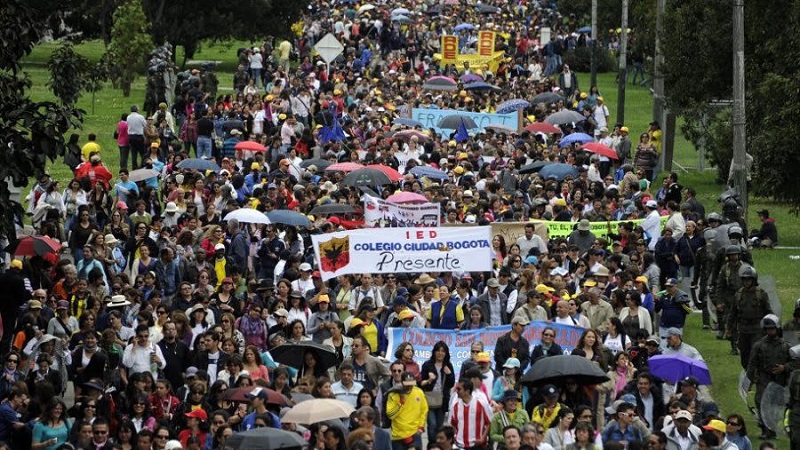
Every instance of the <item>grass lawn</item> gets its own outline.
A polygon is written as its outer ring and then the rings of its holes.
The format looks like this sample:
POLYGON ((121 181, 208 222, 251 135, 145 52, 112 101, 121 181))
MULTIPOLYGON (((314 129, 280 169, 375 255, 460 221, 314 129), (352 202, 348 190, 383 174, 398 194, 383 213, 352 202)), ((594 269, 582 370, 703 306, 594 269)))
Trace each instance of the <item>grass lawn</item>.
MULTIPOLYGON (((758 430, 737 394, 737 382, 740 369, 738 356, 730 356, 727 341, 717 341, 711 333, 700 330, 700 315, 691 315, 685 339, 700 350, 710 365, 714 382, 711 390, 723 413, 740 412, 747 419, 751 430, 758 436, 758 430)), ((104 161, 114 172, 118 166, 119 155, 112 135, 121 114, 127 112, 131 104, 142 104, 144 96, 143 77, 135 81, 130 99, 124 97, 109 84, 95 97, 95 113, 91 114, 91 95, 85 95, 78 105, 88 112, 81 134, 95 133, 102 148, 104 161)), ((760 274, 769 274, 775 277, 784 312, 783 317, 784 322, 793 309, 794 299, 800 297, 800 287, 795 278, 800 271, 800 260, 791 260, 789 255, 800 254, 800 250, 758 250, 753 253, 760 274)), ((758 226, 755 211, 768 208, 777 221, 780 234, 780 244, 784 246, 800 246, 800 226, 785 205, 758 198, 751 198, 748 221, 751 227, 758 226)), ((626 123, 633 137, 646 130, 652 114, 652 99, 648 88, 629 85, 626 91, 626 123)), ((232 73, 236 63, 236 49, 249 44, 241 42, 229 42, 202 46, 195 56, 196 60, 224 61, 219 68, 220 93, 230 89, 232 73)), ((25 71, 32 77, 33 85, 30 95, 35 99, 50 99, 52 95, 46 85, 48 75, 44 64, 56 45, 49 43, 38 46, 26 60, 25 71)), ((695 187, 708 213, 719 209, 716 200, 722 188, 715 181, 715 171, 680 173, 682 185, 695 187)), ((599 87, 610 109, 610 122, 616 122, 617 87, 614 73, 598 75, 599 87)), ((696 151, 682 136, 677 135, 674 160, 683 167, 697 167, 698 159, 696 151)), ((98 59, 103 51, 102 42, 89 42, 76 47, 79 52, 92 59, 98 59)), ((59 161, 50 165, 50 169, 56 179, 65 182, 72 178, 68 168, 59 161)), ((589 74, 580 74, 580 86, 588 86, 589 74)), ((183 55, 178 49, 178 62, 182 61, 183 55)), ((781 445, 784 449, 788 444, 784 438, 781 445)), ((753 441, 757 448, 757 438, 753 441)))

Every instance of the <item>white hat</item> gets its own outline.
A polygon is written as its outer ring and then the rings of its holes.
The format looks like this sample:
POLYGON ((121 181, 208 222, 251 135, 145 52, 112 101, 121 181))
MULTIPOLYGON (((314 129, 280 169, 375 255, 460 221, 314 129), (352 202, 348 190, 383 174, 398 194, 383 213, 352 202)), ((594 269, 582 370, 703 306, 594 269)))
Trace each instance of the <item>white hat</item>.
POLYGON ((469 215, 467 215, 465 219, 465 223, 476 223, 476 216, 471 214, 469 215))
POLYGON ((301 263, 299 266, 299 270, 302 271, 312 271, 312 266, 308 263, 301 263))
POLYGON ((115 295, 111 297, 111 301, 106 304, 106 308, 111 308, 127 306, 132 305, 127 299, 125 295, 115 295))
POLYGON ((221 243, 217 243, 214 248, 215 251, 220 250, 225 250, 225 245, 221 243))
POLYGON ((178 210, 177 206, 175 202, 168 202, 166 206, 165 211, 167 213, 174 213, 178 211, 178 210))
POLYGON ((333 192, 337 191, 338 188, 336 184, 335 184, 329 180, 321 185, 321 189, 326 191, 327 192, 333 192))
POLYGON ((656 201, 654 200, 650 200, 646 202, 646 206, 654 209, 658 207, 658 205, 656 201))
POLYGON ((111 245, 118 243, 119 241, 113 234, 109 233, 104 236, 104 241, 106 245, 112 244, 111 245))
POLYGON ((183 447, 180 441, 176 440, 171 440, 166 443, 164 450, 181 450, 184 448, 183 447))
POLYGON ((230 135, 233 136, 237 136, 242 134, 241 131, 237 129, 234 129, 230 131, 230 135))
POLYGON ((470 190, 465 190, 462 195, 462 197, 473 197, 473 192, 470 190))

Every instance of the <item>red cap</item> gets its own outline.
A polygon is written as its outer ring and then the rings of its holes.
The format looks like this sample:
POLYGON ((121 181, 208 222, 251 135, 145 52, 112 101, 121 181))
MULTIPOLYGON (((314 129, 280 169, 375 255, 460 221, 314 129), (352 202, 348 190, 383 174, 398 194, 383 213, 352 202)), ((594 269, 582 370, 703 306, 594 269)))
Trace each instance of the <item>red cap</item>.
POLYGON ((339 218, 334 216, 335 217, 331 217, 327 220, 331 223, 335 225, 339 225, 341 223, 339 218))
POLYGON ((195 410, 187 413, 184 415, 188 418, 195 418, 199 419, 204 422, 208 420, 207 413, 202 409, 197 409, 195 410))

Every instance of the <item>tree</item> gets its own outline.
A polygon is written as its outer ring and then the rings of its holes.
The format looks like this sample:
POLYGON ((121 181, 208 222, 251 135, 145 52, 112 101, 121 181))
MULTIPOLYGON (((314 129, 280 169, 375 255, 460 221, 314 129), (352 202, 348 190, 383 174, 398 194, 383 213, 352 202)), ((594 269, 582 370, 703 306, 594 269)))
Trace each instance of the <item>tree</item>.
MULTIPOLYGON (((15 239, 15 219, 23 216, 24 212, 21 204, 11 199, 8 180, 12 181, 16 186, 26 186, 30 177, 41 175, 47 159, 53 160, 64 153, 67 147, 64 135, 81 126, 82 112, 70 104, 50 102, 35 102, 30 99, 31 80, 21 70, 20 60, 28 54, 46 31, 49 21, 67 6, 67 2, 52 0, 4 0, 0 5, 0 75, 0 155, 0 209, 0 238, 15 239)), ((59 99, 68 98, 70 94, 65 91, 58 91, 59 99)))
POLYGON ((50 77, 48 86, 60 101, 64 105, 74 106, 77 102, 83 89, 81 81, 90 64, 88 59, 76 53, 71 43, 65 42, 54 51, 48 61, 48 67, 50 71, 50 77))
POLYGON ((137 74, 142 73, 145 67, 147 54, 151 51, 153 47, 148 20, 143 9, 141 0, 126 0, 114 13, 114 21, 111 32, 111 41, 108 48, 108 54, 105 59, 110 63, 110 74, 119 84, 125 98, 130 95, 131 85, 137 74))

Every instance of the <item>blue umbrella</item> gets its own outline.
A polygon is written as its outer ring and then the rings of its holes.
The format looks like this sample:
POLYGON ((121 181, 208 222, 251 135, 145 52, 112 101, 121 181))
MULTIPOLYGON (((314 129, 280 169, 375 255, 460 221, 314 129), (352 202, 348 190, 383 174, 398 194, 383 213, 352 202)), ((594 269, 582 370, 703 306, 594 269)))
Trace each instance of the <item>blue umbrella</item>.
POLYGON ((466 30, 474 30, 475 26, 471 24, 467 23, 461 23, 454 28, 454 31, 458 32, 466 30))
POLYGON ((413 119, 400 117, 393 120, 392 124, 396 124, 411 127, 423 127, 424 125, 420 122, 416 120, 413 119))
POLYGON ((591 33, 591 26, 585 26, 576 30, 577 33, 591 33))
POLYGON ((575 143, 579 143, 584 144, 582 143, 592 142, 594 139, 587 134, 583 133, 572 133, 562 138, 559 144, 560 147, 565 147, 571 144, 575 143))
POLYGON ((648 359, 649 370, 651 374, 669 382, 675 383, 689 376, 695 377, 700 385, 708 385, 712 384, 709 370, 705 362, 687 357, 681 354, 673 354, 669 355, 657 355, 648 359))
POLYGON ((390 21, 402 23, 406 23, 407 24, 412 22, 411 19, 406 16, 400 15, 396 16, 392 16, 390 21))
POLYGON ((404 8, 397 8, 391 11, 391 15, 395 15, 393 16, 400 15, 407 15, 411 12, 408 9, 404 8))
POLYGON ((560 163, 553 163, 555 164, 550 164, 542 168, 539 172, 540 176, 545 179, 554 178, 559 181, 563 180, 566 176, 571 175, 574 177, 577 177, 578 171, 576 167, 568 164, 560 163))
POLYGON ((336 117, 336 103, 332 101, 329 109, 332 120, 332 125, 323 127, 319 132, 319 141, 323 144, 333 141, 342 142, 345 138, 345 134, 336 117))
POLYGON ((290 210, 274 210, 267 213, 267 216, 272 223, 279 223, 287 225, 304 227, 309 225, 311 222, 306 216, 298 212, 290 210))
POLYGON ((523 99, 512 99, 504 102, 498 105, 495 113, 502 114, 514 112, 521 108, 526 108, 530 106, 529 102, 523 99))
POLYGON ((427 177, 432 179, 445 180, 449 179, 448 174, 443 171, 434 168, 430 166, 414 166, 409 172, 418 177, 427 177))
POLYGON ((477 82, 472 82, 464 86, 464 90, 500 90, 500 87, 485 82, 479 81, 475 81, 477 82))
POLYGON ((449 129, 456 130, 463 122, 467 129, 473 129, 478 127, 474 120, 471 117, 463 115, 453 114, 441 118, 437 124, 438 128, 449 129))
POLYGON ((191 159, 185 159, 178 163, 177 167, 182 169, 186 169, 202 171, 210 170, 218 173, 221 169, 214 160, 209 160, 197 158, 193 158, 191 159))

